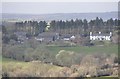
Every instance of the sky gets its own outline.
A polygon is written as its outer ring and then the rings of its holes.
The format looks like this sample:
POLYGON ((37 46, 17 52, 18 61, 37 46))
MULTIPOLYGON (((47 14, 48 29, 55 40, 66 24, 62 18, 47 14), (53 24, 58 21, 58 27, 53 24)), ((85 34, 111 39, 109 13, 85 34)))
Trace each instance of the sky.
POLYGON ((25 14, 42 14, 57 13, 81 13, 96 12, 106 12, 117 11, 118 9, 118 2, 2 2, 2 13, 17 13, 22 14, 20 13, 25 14))
POLYGON ((118 2, 120 0, 0 0, 3 2, 118 2))

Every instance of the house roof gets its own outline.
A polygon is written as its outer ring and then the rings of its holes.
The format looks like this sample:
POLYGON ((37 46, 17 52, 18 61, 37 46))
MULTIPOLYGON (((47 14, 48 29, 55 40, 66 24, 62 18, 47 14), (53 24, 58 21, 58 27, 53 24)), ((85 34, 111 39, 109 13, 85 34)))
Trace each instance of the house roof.
POLYGON ((92 34, 92 36, 110 36, 110 34, 92 34))
POLYGON ((71 36, 74 36, 70 34, 65 34, 60 36, 63 38, 71 38, 71 36))
POLYGON ((42 32, 44 33, 40 33, 37 37, 41 37, 39 38, 44 37, 52 37, 58 35, 58 33, 54 32, 42 32))
POLYGON ((25 36, 26 34, 26 32, 14 32, 15 35, 20 36, 25 36))

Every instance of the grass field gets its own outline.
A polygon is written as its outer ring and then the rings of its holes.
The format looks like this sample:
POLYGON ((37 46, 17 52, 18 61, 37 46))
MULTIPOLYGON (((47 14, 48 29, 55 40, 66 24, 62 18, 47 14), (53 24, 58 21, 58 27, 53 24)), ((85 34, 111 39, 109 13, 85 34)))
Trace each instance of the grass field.
MULTIPOLYGON (((1 56, 0 55, 0 60, 2 60, 2 62, 0 62, 0 65, 1 63, 3 68, 2 70, 6 72, 11 72, 15 73, 12 75, 22 74, 27 73, 27 75, 32 75, 33 73, 33 76, 35 72, 40 73, 40 72, 46 74, 47 71, 49 70, 49 71, 54 73, 57 72, 57 73, 63 68, 58 66, 52 65, 41 63, 26 62, 14 60, 13 59, 5 58, 1 56)), ((46 46, 46 49, 50 50, 50 53, 52 53, 56 54, 61 50, 73 51, 79 53, 91 54, 96 53, 108 53, 112 54, 113 53, 118 54, 118 46, 116 45, 112 45, 108 46, 94 46, 90 47, 84 46, 68 47, 64 47, 52 46, 46 46)), ((89 79, 117 79, 119 78, 105 77, 99 77, 95 78, 86 78, 89 79)))
POLYGON ((92 47, 83 46, 69 47, 65 47, 51 46, 47 46, 48 49, 53 53, 57 53, 61 50, 74 51, 74 52, 87 54, 94 53, 113 53, 118 54, 118 46, 116 45, 112 45, 108 46, 90 46, 92 47))
POLYGON ((26 76, 33 77, 40 77, 41 74, 45 74, 48 75, 46 74, 48 71, 55 72, 53 71, 60 72, 58 71, 62 69, 63 68, 58 66, 41 63, 33 62, 26 62, 18 61, 11 59, 7 58, 3 58, 2 61, 3 62, 2 65, 2 71, 5 72, 9 73, 10 74, 9 77, 17 77, 19 74, 19 77, 28 77, 26 76))

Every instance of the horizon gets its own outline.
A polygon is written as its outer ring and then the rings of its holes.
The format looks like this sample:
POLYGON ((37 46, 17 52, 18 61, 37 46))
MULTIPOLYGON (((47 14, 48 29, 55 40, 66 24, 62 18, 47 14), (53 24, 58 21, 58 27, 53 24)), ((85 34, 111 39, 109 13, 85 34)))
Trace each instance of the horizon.
POLYGON ((1 14, 24 14, 27 15, 25 14, 32 15, 38 15, 51 14, 77 14, 90 13, 108 13, 117 12, 119 11, 110 11, 108 12, 85 12, 73 13, 50 13, 38 14, 26 13, 0 13, 1 14))

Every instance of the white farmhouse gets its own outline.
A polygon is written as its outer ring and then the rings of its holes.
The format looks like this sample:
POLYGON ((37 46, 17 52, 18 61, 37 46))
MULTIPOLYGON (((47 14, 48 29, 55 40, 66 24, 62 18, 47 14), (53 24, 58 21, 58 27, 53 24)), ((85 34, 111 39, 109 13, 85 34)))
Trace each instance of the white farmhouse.
POLYGON ((106 40, 110 41, 111 40, 112 32, 109 33, 111 34, 101 34, 101 32, 98 33, 100 34, 93 34, 91 31, 90 33, 90 40, 106 40))

